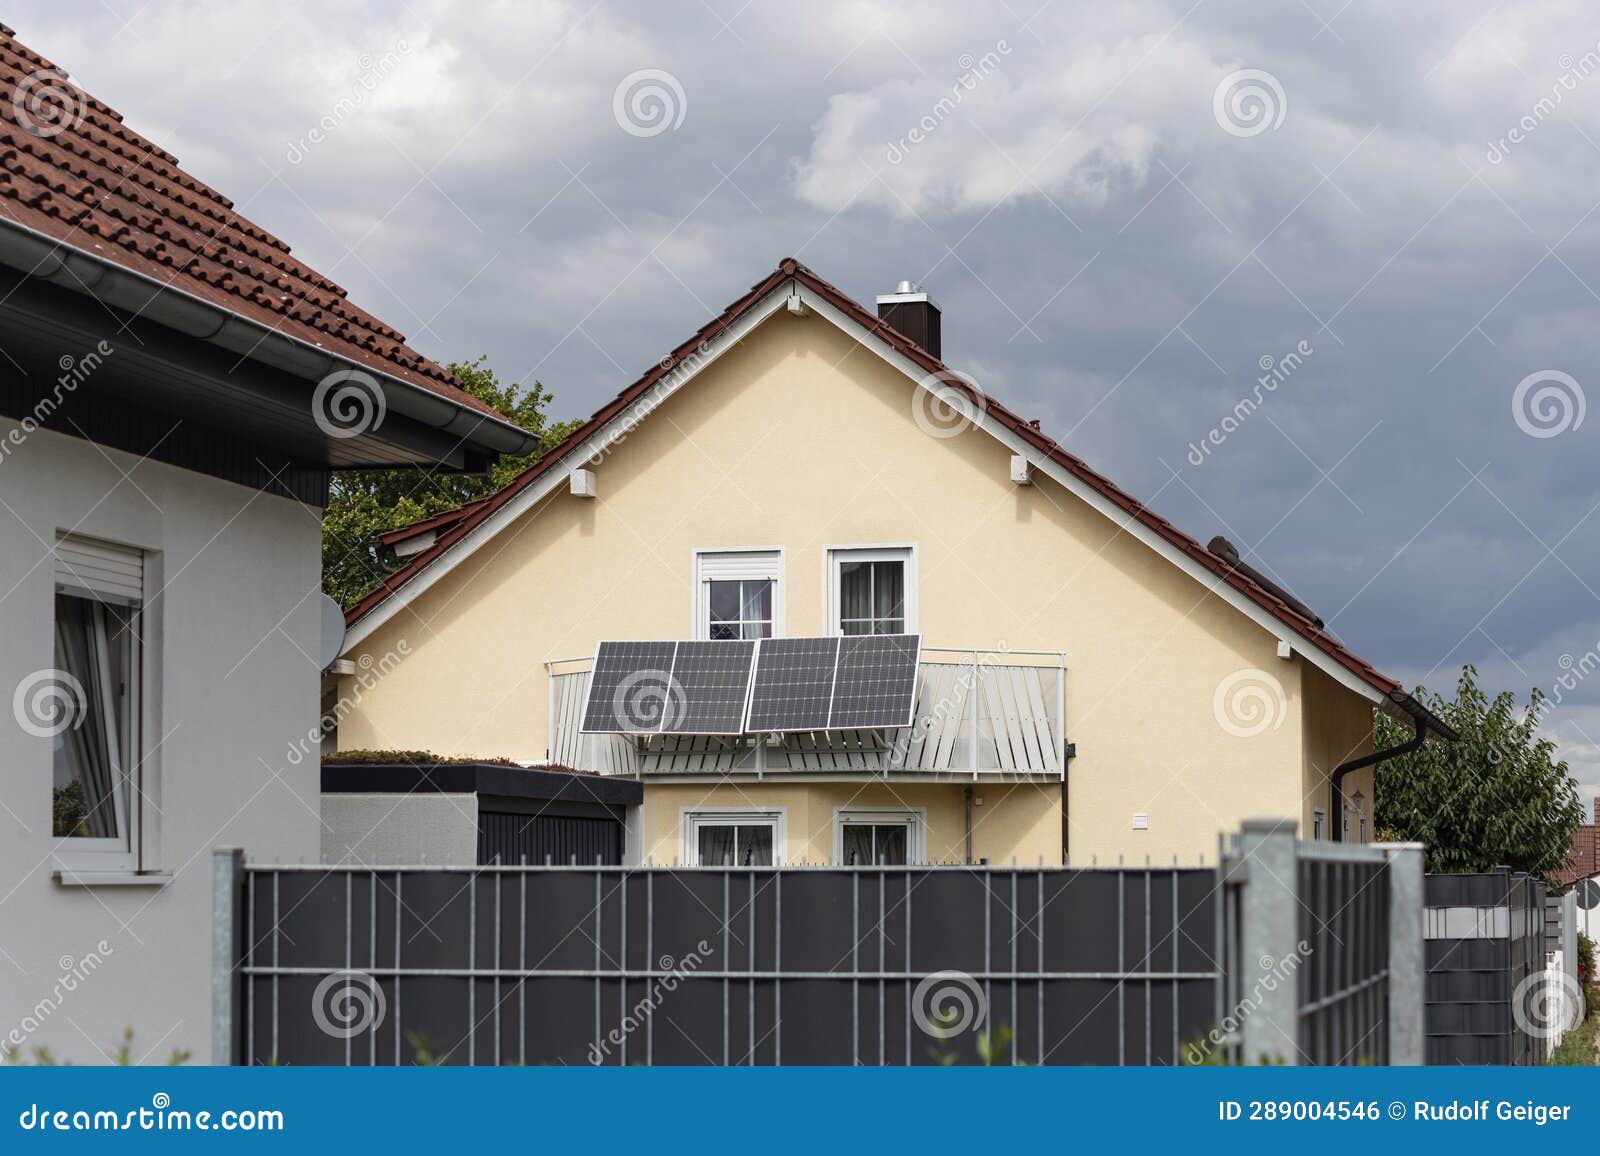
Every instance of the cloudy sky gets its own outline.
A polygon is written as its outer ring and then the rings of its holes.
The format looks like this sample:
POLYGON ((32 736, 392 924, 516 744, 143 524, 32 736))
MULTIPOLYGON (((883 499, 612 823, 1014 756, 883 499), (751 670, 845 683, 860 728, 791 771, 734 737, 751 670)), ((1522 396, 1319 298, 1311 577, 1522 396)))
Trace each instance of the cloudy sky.
MULTIPOLYGON (((925 284, 945 308, 945 358, 1202 540, 1218 532, 1308 600, 1359 653, 1402 679, 1448 690, 1462 662, 1477 663, 1491 688, 1546 689, 1600 646, 1600 416, 1584 421, 1584 388, 1600 388, 1600 12, 1581 0, 1377 3, 1366 0, 924 3, 598 2, 229 4, 48 1, 10 4, 5 20, 38 49, 436 359, 487 354, 502 376, 544 382, 563 417, 585 415, 789 254, 863 300, 905 277, 925 284)), ((1600 782, 1600 676, 1567 691, 1546 722, 1586 785, 1600 782)))

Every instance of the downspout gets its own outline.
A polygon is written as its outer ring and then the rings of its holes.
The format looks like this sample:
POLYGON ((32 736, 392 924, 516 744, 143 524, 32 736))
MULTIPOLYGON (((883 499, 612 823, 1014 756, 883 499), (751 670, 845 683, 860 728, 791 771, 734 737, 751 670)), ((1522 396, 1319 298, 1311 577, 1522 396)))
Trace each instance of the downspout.
POLYGON ((1334 842, 1343 842, 1343 800, 1342 784, 1346 774, 1413 752, 1421 747, 1426 740, 1428 732, 1427 715, 1413 708, 1408 695, 1404 701, 1390 698, 1411 715, 1415 731, 1414 737, 1397 746, 1373 753, 1345 762, 1334 769, 1330 781, 1330 819, 1334 842))

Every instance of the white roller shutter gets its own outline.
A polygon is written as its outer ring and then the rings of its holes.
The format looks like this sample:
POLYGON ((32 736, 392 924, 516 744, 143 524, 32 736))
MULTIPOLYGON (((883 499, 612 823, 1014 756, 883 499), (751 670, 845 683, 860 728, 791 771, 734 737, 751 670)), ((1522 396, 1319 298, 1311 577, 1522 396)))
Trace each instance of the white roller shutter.
POLYGON ((132 605, 142 604, 144 594, 144 559, 141 551, 93 539, 63 534, 57 541, 55 551, 55 577, 58 588, 84 593, 103 600, 132 605))

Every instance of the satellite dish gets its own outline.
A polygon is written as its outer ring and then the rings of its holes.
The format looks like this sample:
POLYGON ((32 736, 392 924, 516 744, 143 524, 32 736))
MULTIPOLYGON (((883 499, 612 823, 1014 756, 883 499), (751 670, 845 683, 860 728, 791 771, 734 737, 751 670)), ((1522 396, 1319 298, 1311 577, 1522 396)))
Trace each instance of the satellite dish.
POLYGON ((343 650, 346 634, 344 613, 338 602, 327 595, 321 594, 321 605, 320 669, 325 670, 338 658, 343 650))
POLYGON ((1600 905, 1600 882, 1591 877, 1579 881, 1576 888, 1578 906, 1585 910, 1593 910, 1600 905))

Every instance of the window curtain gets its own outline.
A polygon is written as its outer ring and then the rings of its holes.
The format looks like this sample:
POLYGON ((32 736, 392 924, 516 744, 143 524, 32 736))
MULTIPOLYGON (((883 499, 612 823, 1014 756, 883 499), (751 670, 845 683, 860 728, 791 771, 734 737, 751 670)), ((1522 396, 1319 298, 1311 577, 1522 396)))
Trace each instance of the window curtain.
POLYGON ((740 866, 769 866, 773 865, 774 839, 774 829, 770 824, 738 827, 738 860, 740 866))
POLYGON ((699 861, 702 866, 734 866, 737 827, 729 825, 704 825, 699 828, 698 838, 699 844, 699 861))
POLYGON ((904 565, 898 561, 874 563, 874 575, 873 590, 874 600, 873 615, 876 620, 875 633, 901 633, 904 627, 904 565))
POLYGON ((903 824, 882 824, 850 823, 844 825, 842 831, 842 849, 844 866, 869 866, 906 865, 908 861, 908 828, 903 824))
POLYGON ((741 583, 741 602, 740 615, 744 625, 743 637, 747 639, 771 637, 772 599, 772 582, 768 580, 746 580, 741 583))
POLYGON ((114 792, 117 784, 120 736, 113 730, 118 713, 114 698, 121 674, 115 669, 104 608, 85 599, 57 596, 56 665, 77 683, 69 686, 63 707, 73 714, 69 726, 55 737, 53 777, 56 790, 54 834, 59 836, 119 837, 114 792), (82 801, 71 799, 75 787, 82 801))
POLYGON ((845 562, 840 564, 839 577, 839 609, 841 632, 846 635, 871 633, 872 599, 872 564, 864 562, 845 562))

